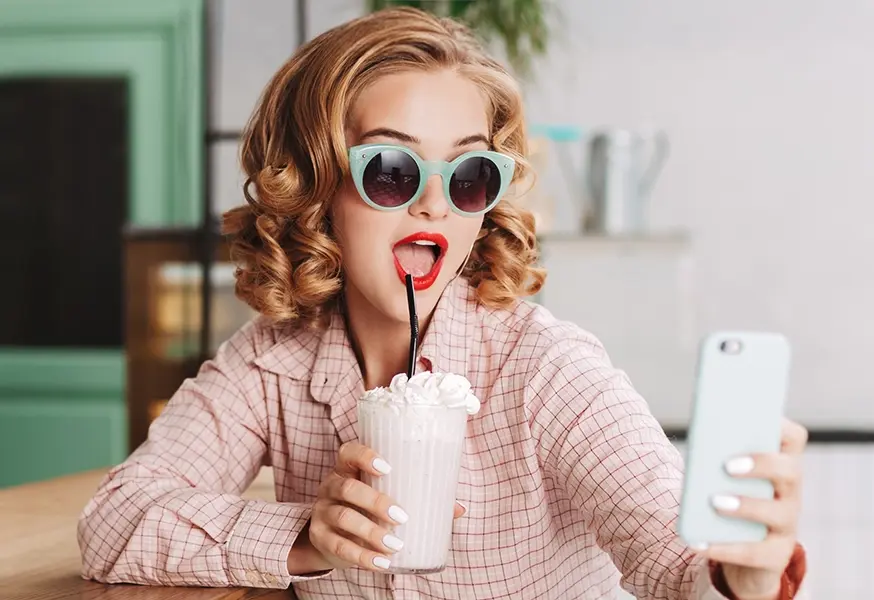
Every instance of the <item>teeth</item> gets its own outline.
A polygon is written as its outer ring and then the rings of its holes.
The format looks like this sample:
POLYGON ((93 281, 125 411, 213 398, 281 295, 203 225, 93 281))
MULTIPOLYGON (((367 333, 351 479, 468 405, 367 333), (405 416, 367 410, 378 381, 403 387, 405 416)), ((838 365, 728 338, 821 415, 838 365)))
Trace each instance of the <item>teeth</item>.
POLYGON ((422 246, 435 246, 437 245, 433 242, 425 240, 417 240, 412 243, 414 244, 422 246))

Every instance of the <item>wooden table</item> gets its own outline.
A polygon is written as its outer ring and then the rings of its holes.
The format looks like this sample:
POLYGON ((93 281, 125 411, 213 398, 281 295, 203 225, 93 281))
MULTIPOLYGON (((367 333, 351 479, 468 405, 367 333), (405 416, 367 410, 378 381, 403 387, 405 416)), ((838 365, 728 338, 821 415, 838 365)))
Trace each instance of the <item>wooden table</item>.
MULTIPOLYGON (((169 588, 114 584, 106 585, 84 580, 79 576, 80 558, 76 537, 77 517, 94 492, 105 471, 93 471, 47 481, 0 490, 0 600, 53 600, 64 599, 91 600, 209 600, 289 600, 294 598, 292 590, 272 590, 237 588, 169 588)), ((251 498, 274 500, 273 484, 269 469, 265 469, 243 496, 251 498)))

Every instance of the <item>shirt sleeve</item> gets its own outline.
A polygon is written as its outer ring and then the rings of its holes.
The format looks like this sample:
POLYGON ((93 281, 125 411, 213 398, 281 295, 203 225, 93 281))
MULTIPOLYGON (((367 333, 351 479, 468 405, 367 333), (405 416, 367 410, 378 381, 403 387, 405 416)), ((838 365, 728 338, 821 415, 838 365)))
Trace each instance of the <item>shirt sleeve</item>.
POLYGON ((78 540, 82 556, 82 576, 107 583, 119 582, 156 585, 225 587, 230 586, 286 588, 294 581, 313 578, 288 575, 287 554, 310 517, 310 505, 247 500, 240 497, 262 466, 267 450, 265 394, 259 370, 251 365, 253 324, 249 324, 221 346, 215 358, 205 363, 196 377, 185 381, 150 428, 148 438, 125 462, 110 470, 81 514, 78 526, 78 540))
POLYGON ((556 342, 536 358, 528 374, 526 405, 532 433, 538 441, 541 464, 563 486, 574 505, 581 510, 600 547, 609 554, 622 575, 622 587, 637 598, 682 600, 723 600, 728 598, 714 585, 709 562, 685 545, 676 533, 683 472, 682 458, 629 380, 623 372, 612 367, 600 343, 594 338, 581 336, 556 342))

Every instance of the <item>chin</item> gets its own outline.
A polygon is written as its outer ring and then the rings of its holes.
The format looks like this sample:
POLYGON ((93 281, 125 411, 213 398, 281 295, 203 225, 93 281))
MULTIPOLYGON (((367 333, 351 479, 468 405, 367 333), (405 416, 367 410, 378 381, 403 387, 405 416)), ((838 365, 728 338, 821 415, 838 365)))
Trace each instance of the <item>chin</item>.
MULTIPOLYGON (((409 315, 405 292, 397 295, 390 299, 381 311, 392 320, 400 323, 409 324, 409 315)), ((417 301, 417 314, 423 310, 420 304, 417 301)))
MULTIPOLYGON (((445 284, 441 286, 438 282, 427 289, 415 292, 417 314, 420 319, 432 312, 438 301, 445 284)), ((409 312, 406 292, 405 288, 401 287, 400 292, 400 299, 393 311, 402 321, 409 322, 409 312)))
MULTIPOLYGON (((358 299, 370 305, 370 310, 374 312, 374 316, 381 315, 389 322, 409 324, 409 315, 405 283, 398 273, 377 273, 371 270, 364 279, 357 286, 351 279, 347 279, 347 284, 356 290, 354 294, 358 299)), ((428 288, 416 290, 415 294, 417 314, 421 320, 433 311, 440 299, 444 291, 452 279, 449 272, 443 271, 428 288)), ((454 275, 454 269, 450 272, 454 275)))
MULTIPOLYGON (((393 320, 409 323, 409 313, 406 290, 403 284, 398 283, 394 286, 396 291, 388 297, 383 296, 380 311, 393 320)), ((433 311, 449 281, 438 281, 424 290, 420 290, 415 292, 417 314, 421 320, 433 311)))

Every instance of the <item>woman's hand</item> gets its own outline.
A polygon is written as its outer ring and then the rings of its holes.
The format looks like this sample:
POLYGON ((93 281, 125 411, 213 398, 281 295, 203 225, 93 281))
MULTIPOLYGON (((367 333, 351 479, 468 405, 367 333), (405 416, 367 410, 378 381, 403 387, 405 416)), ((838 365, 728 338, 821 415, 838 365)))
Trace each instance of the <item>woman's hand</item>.
MULTIPOLYGON (((341 446, 336 466, 333 471, 321 484, 317 500, 313 508, 309 529, 309 540, 314 548, 322 555, 331 568, 344 568, 355 566, 375 571, 382 571, 390 566, 390 556, 402 548, 404 542, 392 534, 391 528, 408 520, 406 512, 389 497, 378 492, 358 479, 360 471, 379 477, 388 473, 392 468, 371 449, 353 441, 341 446)), ((455 518, 462 516, 465 511, 461 504, 455 503, 455 518)))
POLYGON ((781 438, 781 452, 773 454, 762 454, 732 459, 726 466, 729 473, 737 477, 769 479, 774 485, 774 499, 739 498, 728 496, 714 497, 714 505, 721 514, 763 523, 768 527, 768 535, 764 541, 756 543, 711 545, 704 553, 707 557, 720 563, 726 582, 735 596, 742 600, 772 600, 778 597, 782 577, 794 552, 800 511, 802 470, 802 454, 807 442, 807 429, 792 421, 784 420, 781 438))

